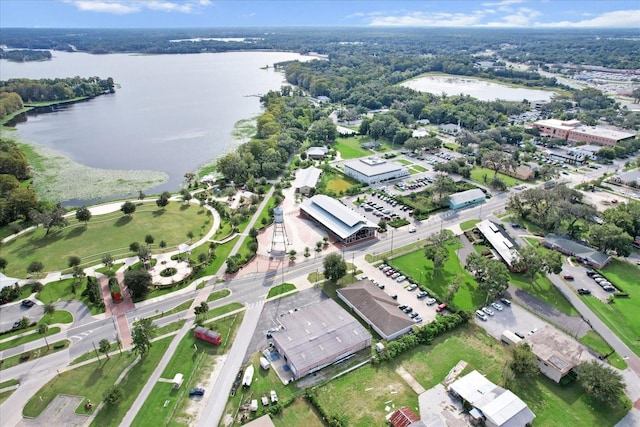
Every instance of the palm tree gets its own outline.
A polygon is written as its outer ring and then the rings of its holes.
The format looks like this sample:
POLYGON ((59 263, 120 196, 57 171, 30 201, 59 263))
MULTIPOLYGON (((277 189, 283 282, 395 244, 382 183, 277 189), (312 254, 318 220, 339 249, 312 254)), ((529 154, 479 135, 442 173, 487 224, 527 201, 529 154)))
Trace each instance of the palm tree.
POLYGON ((54 314, 56 310, 55 306, 51 303, 48 303, 44 305, 44 313, 51 316, 52 315, 54 314))
POLYGON ((47 346, 47 350, 49 350, 49 345, 46 337, 46 333, 47 333, 49 328, 47 324, 43 323, 42 323, 38 325, 38 333, 41 335, 43 335, 45 342, 47 346))
POLYGON ((99 345, 99 350, 100 352, 105 354, 108 359, 110 358, 108 353, 110 349, 110 343, 108 339, 104 338, 100 340, 99 345))

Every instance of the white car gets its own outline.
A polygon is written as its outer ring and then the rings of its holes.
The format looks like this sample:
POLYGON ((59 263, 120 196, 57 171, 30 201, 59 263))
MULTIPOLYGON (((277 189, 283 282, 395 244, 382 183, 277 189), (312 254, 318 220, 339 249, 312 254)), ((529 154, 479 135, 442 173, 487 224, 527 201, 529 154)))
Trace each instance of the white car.
POLYGON ((495 302, 491 304, 491 307, 498 311, 503 311, 503 306, 498 303, 495 302))
POLYGON ((494 311, 487 307, 483 307, 482 310, 484 313, 490 316, 493 316, 495 314, 494 311))
POLYGON ((427 298, 425 302, 426 304, 426 305, 430 306, 435 304, 436 303, 436 299, 434 298, 428 298, 428 300, 427 298))
POLYGON ((406 276, 402 275, 398 277, 397 277, 396 281, 399 283, 404 282, 402 281, 406 280, 406 276))
POLYGON ((475 314, 480 320, 487 321, 487 316, 480 310, 476 310, 475 314))
POLYGON ((406 289, 409 291, 413 291, 419 287, 415 284, 410 284, 412 285, 409 285, 406 289))

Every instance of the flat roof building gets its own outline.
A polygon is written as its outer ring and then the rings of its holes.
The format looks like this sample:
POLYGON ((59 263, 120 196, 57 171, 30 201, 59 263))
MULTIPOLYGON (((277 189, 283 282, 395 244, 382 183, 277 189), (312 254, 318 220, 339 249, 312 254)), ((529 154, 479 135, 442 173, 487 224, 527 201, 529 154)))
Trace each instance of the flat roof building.
POLYGON ((401 311, 397 307, 397 302, 390 297, 390 296, 367 279, 346 287, 337 290, 338 297, 343 301, 362 319, 385 340, 390 341, 399 337, 411 331, 415 323, 401 311))
POLYGON ((561 379, 582 362, 587 353, 582 345, 549 325, 539 329, 534 333, 526 337, 524 341, 530 346, 532 351, 536 358, 536 364, 543 374, 557 383, 560 383, 561 379))
POLYGON ((359 181, 370 185, 379 182, 402 177, 410 175, 407 167, 399 163, 378 158, 379 157, 371 157, 344 162, 343 168, 345 174, 359 181))
POLYGON ((532 126, 539 129, 541 136, 556 138, 560 138, 572 142, 585 142, 589 144, 594 144, 608 146, 612 146, 623 140, 635 138, 637 134, 629 131, 600 126, 587 126, 582 124, 577 120, 572 120, 564 121, 556 119, 547 119, 534 122, 532 126))
POLYGON ((322 170, 312 166, 305 169, 298 170, 293 185, 295 192, 301 194, 308 195, 312 193, 315 189, 318 182, 322 174, 322 170))
POLYGON ((449 195, 449 205, 450 209, 459 209, 477 204, 485 201, 486 197, 484 192, 479 189, 472 189, 449 195))
POLYGON ((310 147, 307 151, 307 156, 311 159, 316 160, 320 160, 324 159, 327 155, 329 151, 330 150, 326 147, 322 146, 317 146, 313 147, 310 147))
POLYGON ((548 234, 544 239, 543 246, 553 249, 570 256, 575 256, 580 262, 584 262, 597 268, 602 268, 608 264, 611 260, 610 256, 584 244, 560 235, 552 234, 548 234))
POLYGON ((321 369, 354 353, 371 346, 372 336, 357 320, 330 298, 323 301, 309 305, 279 317, 282 328, 272 334, 273 343, 288 365, 293 375, 297 379, 321 369))
POLYGON ((460 378, 449 385, 449 391, 457 395, 480 412, 484 418, 486 427, 524 427, 531 424, 535 416, 525 403, 512 392, 494 384, 477 371, 475 370, 460 378))
POLYGON ((337 200, 325 195, 315 195, 301 204, 300 209, 305 214, 339 239, 343 243, 348 244, 374 237, 378 226, 361 215, 350 209, 337 200))
POLYGON ((617 174, 610 179, 614 182, 619 183, 630 186, 636 187, 640 187, 640 169, 634 169, 628 171, 617 174))
POLYGON ((518 246, 505 231, 492 221, 488 220, 483 220, 476 225, 478 230, 497 253, 509 268, 513 272, 513 265, 517 259, 518 254, 517 250, 518 246))

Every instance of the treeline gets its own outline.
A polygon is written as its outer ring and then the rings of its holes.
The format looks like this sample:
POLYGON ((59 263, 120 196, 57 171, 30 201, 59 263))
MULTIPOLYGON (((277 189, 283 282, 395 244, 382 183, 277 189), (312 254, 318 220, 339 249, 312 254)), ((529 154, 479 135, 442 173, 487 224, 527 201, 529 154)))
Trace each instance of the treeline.
POLYGON ((9 115, 17 111, 21 110, 24 106, 22 98, 17 93, 13 92, 0 92, 0 120, 9 115))
POLYGON ((39 61, 46 60, 50 60, 53 56, 49 50, 34 50, 26 49, 6 50, 0 49, 0 59, 6 59, 10 61, 19 62, 39 61))
POLYGON ((12 140, 0 139, 0 225, 5 225, 20 218, 27 218, 31 210, 36 208, 38 204, 38 199, 36 194, 30 187, 23 185, 23 181, 30 179, 30 172, 28 162, 24 154, 12 140))
POLYGON ((77 76, 69 78, 43 79, 33 79, 19 78, 0 81, 0 93, 17 93, 25 103, 30 103, 56 101, 61 101, 81 97, 94 97, 104 93, 114 92, 114 82, 112 78, 102 79, 98 77, 81 78, 77 76))
POLYGON ((369 55, 373 56, 388 55, 405 58, 460 53, 477 54, 490 50, 509 60, 540 65, 551 63, 565 63, 598 65, 613 68, 640 69, 640 58, 637 53, 636 33, 632 29, 546 30, 515 29, 381 28, 267 28, 244 28, 134 29, 85 29, 79 30, 32 28, 3 28, 3 43, 13 48, 30 49, 52 49, 72 52, 76 50, 96 54, 120 52, 136 52, 152 54, 175 54, 248 50, 279 50, 303 53, 316 52, 329 55, 338 54, 350 56, 369 55), (240 38, 244 41, 226 41, 221 38, 240 38), (199 39, 199 41, 175 41, 199 39))

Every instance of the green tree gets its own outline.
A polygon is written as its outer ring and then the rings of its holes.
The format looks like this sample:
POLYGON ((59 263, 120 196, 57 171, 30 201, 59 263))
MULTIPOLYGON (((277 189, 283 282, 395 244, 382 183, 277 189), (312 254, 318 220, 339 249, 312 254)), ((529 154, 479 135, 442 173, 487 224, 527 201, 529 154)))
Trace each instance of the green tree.
POLYGON ((152 322, 152 319, 144 318, 136 323, 132 331, 132 340, 134 347, 134 351, 143 357, 148 353, 152 345, 151 340, 153 337, 157 328, 152 322))
POLYGON ((154 243, 154 238, 151 234, 147 234, 145 237, 145 243, 148 245, 150 245, 154 243))
POLYGON ((81 258, 77 256, 73 255, 72 255, 68 257, 68 267, 71 268, 79 266, 81 263, 81 258))
POLYGON ((193 197, 189 190, 187 189, 182 189, 181 191, 181 195, 184 202, 186 202, 189 206, 190 202, 190 201, 193 197))
POLYGON ((599 402, 611 406, 619 402, 624 392, 624 385, 622 376, 611 368, 602 364, 595 360, 581 363, 577 369, 577 381, 583 388, 588 395, 599 402))
POLYGON ((3 272, 5 271, 7 266, 8 266, 8 262, 5 258, 1 257, 0 258, 0 268, 3 272))
POLYGON ((335 283, 347 274, 347 267, 345 263, 340 254, 336 253, 331 253, 324 258, 323 262, 324 272, 324 276, 331 281, 335 283))
POLYGON ((47 350, 49 350, 49 344, 47 340, 46 335, 49 329, 49 326, 45 323, 41 323, 39 324, 38 325, 38 334, 42 335, 45 341, 46 347, 47 345, 47 350))
POLYGON ((105 354, 107 358, 110 358, 108 354, 110 349, 111 345, 108 339, 104 338, 99 341, 99 351, 104 354, 105 354))
POLYGON ((137 299, 141 299, 146 296, 152 283, 152 278, 150 274, 146 270, 142 269, 126 271, 124 275, 124 283, 126 287, 130 290, 132 298, 137 299))
POLYGON ((103 393, 103 402, 107 404, 113 406, 118 404, 122 400, 124 396, 124 392, 123 388, 119 385, 112 385, 103 393))
POLYGON ((170 192, 164 191, 156 201, 156 205, 160 208, 163 209, 169 204, 169 200, 171 196, 170 192))
POLYGON ((431 187, 432 194, 434 195, 437 202, 440 203, 450 194, 454 193, 456 189, 455 182, 449 176, 441 175, 434 181, 431 187))
POLYGON ((55 313, 56 309, 54 305, 51 303, 47 303, 43 305, 44 314, 51 316, 55 313))
POLYGON ((125 201, 127 202, 123 203, 120 209, 123 213, 124 214, 130 217, 136 210, 136 206, 133 202, 129 201, 125 201))
POLYGON ((629 256, 631 252, 631 247, 632 237, 621 228, 614 224, 604 223, 606 224, 595 224, 589 228, 589 238, 590 242, 597 247, 600 251, 605 252, 609 250, 613 250, 620 256, 629 256))
POLYGON ((487 301, 494 299, 502 293, 508 288, 509 272, 507 268, 501 261, 488 259, 476 253, 472 253, 467 258, 466 264, 465 268, 473 274, 479 284, 478 289, 487 292, 487 301))
POLYGON ((521 343, 523 344, 512 346, 511 352, 511 360, 509 363, 509 368, 516 376, 527 377, 534 377, 540 372, 536 364, 536 359, 530 347, 527 343, 521 343))
POLYGON ((327 118, 323 118, 314 122, 307 133, 307 138, 314 144, 326 145, 334 143, 336 138, 338 134, 336 125, 331 119, 327 118))
POLYGON ((87 222, 91 219, 92 215, 91 211, 85 206, 82 206, 76 210, 75 216, 77 220, 85 223, 86 226, 87 222))
POLYGON ((44 264, 43 266, 42 262, 36 261, 32 261, 27 267, 27 272, 31 274, 39 274, 44 268, 44 264))
POLYGON ((434 268, 434 275, 438 273, 442 268, 446 262, 449 258, 449 252, 446 247, 439 245, 430 244, 425 249, 425 257, 433 262, 434 268))
POLYGON ((297 253, 298 252, 293 249, 288 252, 289 258, 289 259, 291 262, 295 261, 297 253))
POLYGON ((114 264, 114 260, 112 255, 110 253, 106 253, 108 254, 103 255, 101 260, 104 265, 109 269, 110 271, 114 264))

